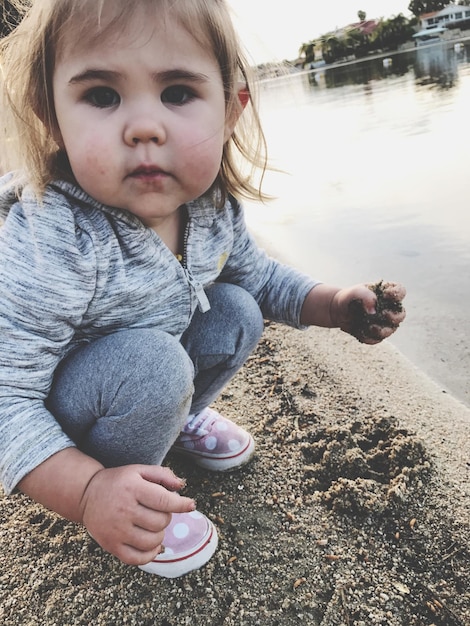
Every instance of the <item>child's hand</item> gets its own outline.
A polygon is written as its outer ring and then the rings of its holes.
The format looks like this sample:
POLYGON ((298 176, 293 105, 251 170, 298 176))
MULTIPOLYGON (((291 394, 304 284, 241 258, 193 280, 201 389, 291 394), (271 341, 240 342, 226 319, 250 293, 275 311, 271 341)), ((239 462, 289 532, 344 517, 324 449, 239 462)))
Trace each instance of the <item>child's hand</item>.
POLYGON ((405 317, 406 313, 402 305, 402 301, 406 294, 405 288, 400 284, 388 282, 380 282, 373 285, 358 285, 348 288, 339 290, 335 295, 331 304, 331 314, 336 326, 354 336, 360 341, 367 344, 376 344, 393 334, 405 317))
POLYGON ((184 481, 178 478, 168 468, 157 466, 129 465, 121 467, 100 470, 93 477, 87 487, 82 500, 83 523, 91 535, 102 547, 125 563, 131 565, 140 565, 149 562, 160 552, 165 528, 171 520, 171 513, 191 511, 195 509, 195 502, 174 492, 184 486, 184 481))

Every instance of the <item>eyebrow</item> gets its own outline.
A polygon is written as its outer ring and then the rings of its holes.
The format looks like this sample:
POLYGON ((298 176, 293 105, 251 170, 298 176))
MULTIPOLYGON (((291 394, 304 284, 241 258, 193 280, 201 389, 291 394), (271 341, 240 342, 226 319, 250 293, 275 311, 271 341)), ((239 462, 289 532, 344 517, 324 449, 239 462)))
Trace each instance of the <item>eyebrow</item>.
MULTIPOLYGON (((177 80, 182 80, 197 83, 202 83, 210 81, 209 76, 203 73, 199 73, 181 69, 172 69, 153 73, 152 76, 155 81, 170 82, 177 80)), ((114 82, 124 77, 120 72, 111 70, 90 68, 72 77, 69 81, 69 85, 84 83, 99 80, 107 82, 114 82)))

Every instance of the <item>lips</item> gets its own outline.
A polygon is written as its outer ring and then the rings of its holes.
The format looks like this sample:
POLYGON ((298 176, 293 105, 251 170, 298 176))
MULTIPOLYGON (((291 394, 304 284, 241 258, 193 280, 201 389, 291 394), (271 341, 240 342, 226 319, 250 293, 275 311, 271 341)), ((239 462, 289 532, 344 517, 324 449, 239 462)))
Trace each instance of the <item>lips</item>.
POLYGON ((151 180, 160 179, 168 176, 168 173, 156 166, 146 165, 141 165, 134 170, 130 172, 129 177, 132 178, 144 180, 151 180))

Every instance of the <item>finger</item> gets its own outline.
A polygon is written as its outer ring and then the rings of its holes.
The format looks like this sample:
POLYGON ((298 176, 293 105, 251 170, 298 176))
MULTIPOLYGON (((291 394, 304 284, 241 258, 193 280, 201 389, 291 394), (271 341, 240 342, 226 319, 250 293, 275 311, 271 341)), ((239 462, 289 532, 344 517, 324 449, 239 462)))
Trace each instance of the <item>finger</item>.
POLYGON ((372 315, 376 313, 377 297, 375 293, 371 290, 365 287, 361 292, 359 297, 355 298, 359 303, 365 313, 372 315))
POLYGON ((383 284, 383 289, 384 297, 397 301, 404 299, 406 295, 406 290, 404 286, 398 283, 388 282, 383 284))
POLYGON ((164 544, 164 530, 160 530, 159 532, 151 532, 140 528, 136 526, 130 535, 123 544, 138 551, 147 553, 150 552, 157 552, 162 544, 164 544))
POLYGON ((146 531, 154 533, 163 531, 167 527, 171 520, 173 514, 166 512, 156 511, 144 506, 140 506, 136 512, 133 519, 133 524, 138 527, 146 531))
POLYGON ((160 512, 173 513, 189 512, 195 510, 196 504, 193 499, 168 490, 163 486, 150 483, 146 483, 139 492, 138 497, 138 503, 151 510, 160 512))
POLYGON ((397 328, 404 320, 406 317, 406 313, 404 309, 402 311, 398 312, 388 310, 383 312, 383 316, 386 320, 387 324, 393 328, 397 328))
POLYGON ((127 565, 132 565, 137 566, 146 564, 153 560, 159 554, 164 550, 162 543, 148 550, 140 550, 133 546, 124 544, 120 548, 114 555, 127 565))
POLYGON ((184 488, 186 484, 185 480, 175 475, 170 468, 154 465, 141 466, 141 476, 150 482, 162 485, 172 491, 177 491, 184 488))
POLYGON ((391 335, 394 331, 390 327, 386 326, 378 326, 374 324, 364 329, 361 332, 354 335, 358 341, 369 345, 373 345, 382 341, 391 335))
POLYGON ((396 331, 397 327, 387 326, 371 325, 364 335, 363 338, 363 343, 370 343, 368 344, 378 343, 392 335, 396 331))

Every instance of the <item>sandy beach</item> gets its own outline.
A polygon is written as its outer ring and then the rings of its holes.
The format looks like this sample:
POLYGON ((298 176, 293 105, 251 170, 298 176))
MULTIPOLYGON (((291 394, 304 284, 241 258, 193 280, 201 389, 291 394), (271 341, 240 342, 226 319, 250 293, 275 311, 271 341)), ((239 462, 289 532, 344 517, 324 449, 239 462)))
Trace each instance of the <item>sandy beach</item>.
POLYGON ((0 498, 1 524, 0 623, 10 626, 97 625, 177 626, 186 624, 210 626, 309 624, 313 625, 466 626, 470 623, 470 488, 470 410, 437 387, 388 343, 368 348, 337 330, 310 329, 304 333, 270 323, 256 352, 218 401, 218 408, 250 429, 257 440, 257 452, 252 464, 230 475, 214 475, 169 457, 168 463, 189 482, 186 491, 198 500, 198 508, 213 520, 219 531, 219 549, 207 567, 176 580, 162 580, 126 565, 101 550, 80 526, 64 521, 21 495, 0 498))

